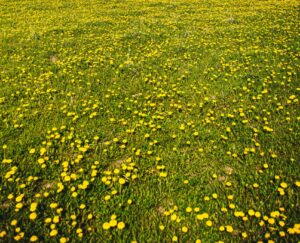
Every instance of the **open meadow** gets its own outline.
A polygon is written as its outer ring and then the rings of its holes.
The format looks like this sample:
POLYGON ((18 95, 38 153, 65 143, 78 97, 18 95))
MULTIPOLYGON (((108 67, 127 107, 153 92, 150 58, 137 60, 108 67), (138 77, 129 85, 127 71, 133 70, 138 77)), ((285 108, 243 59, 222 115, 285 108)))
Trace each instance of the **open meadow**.
POLYGON ((300 2, 295 0, 80 0, 0 0, 0 242, 139 242, 194 242, 198 243, 223 242, 300 242, 300 17, 300 2))

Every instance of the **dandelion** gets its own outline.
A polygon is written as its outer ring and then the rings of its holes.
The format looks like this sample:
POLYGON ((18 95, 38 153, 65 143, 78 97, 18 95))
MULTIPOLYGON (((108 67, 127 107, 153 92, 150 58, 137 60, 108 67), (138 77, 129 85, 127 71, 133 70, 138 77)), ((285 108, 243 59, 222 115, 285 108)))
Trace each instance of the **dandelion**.
POLYGON ((38 241, 38 237, 34 235, 30 237, 30 242, 34 242, 38 241))
POLYGON ((51 229, 50 236, 51 237, 53 237, 57 235, 58 233, 59 232, 55 229, 53 229, 52 231, 51 229))
POLYGON ((191 207, 187 207, 186 210, 186 212, 190 213, 191 211, 192 213, 192 208, 191 207))
POLYGON ((268 221, 269 224, 273 225, 275 223, 275 219, 273 218, 269 218, 268 221))
POLYGON ((252 209, 248 210, 249 217, 250 216, 251 216, 255 215, 255 211, 252 209))
POLYGON ((184 226, 183 226, 181 230, 183 230, 181 231, 185 233, 188 232, 188 228, 184 226))
POLYGON ((111 228, 112 227, 113 227, 117 226, 117 220, 113 219, 109 222, 111 228))
POLYGON ((52 223, 59 223, 60 219, 59 220, 59 216, 54 216, 52 221, 54 222, 52 223))
POLYGON ((173 242, 177 242, 178 241, 178 237, 177 236, 173 236, 172 239, 173 242))
POLYGON ((279 184, 281 185, 280 186, 284 189, 288 187, 288 184, 284 182, 283 182, 279 184))
POLYGON ((233 227, 229 225, 228 226, 224 226, 226 227, 226 231, 230 233, 234 232, 233 231, 233 227))
POLYGON ((208 220, 207 222, 206 220, 206 225, 209 227, 211 227, 213 223, 211 222, 213 221, 208 220))
POLYGON ((11 221, 11 226, 16 226, 18 222, 18 221, 14 219, 14 220, 11 221))
POLYGON ((171 220, 174 221, 177 219, 177 215, 176 214, 172 214, 171 216, 171 220))
POLYGON ((16 197, 15 201, 17 202, 21 202, 23 200, 24 194, 19 195, 18 197, 16 197))
POLYGON ((106 230, 110 229, 110 223, 106 222, 102 225, 102 226, 104 230, 106 230))
POLYGON ((37 214, 34 212, 29 215, 30 220, 35 220, 37 218, 37 214))
POLYGON ((126 181, 124 178, 120 178, 119 180, 119 184, 123 185, 124 183, 125 185, 126 181))
POLYGON ((65 243, 69 240, 65 237, 61 237, 60 239, 60 243, 65 243))
POLYGON ((125 223, 121 221, 121 223, 120 221, 117 225, 117 228, 121 230, 125 228, 125 223))

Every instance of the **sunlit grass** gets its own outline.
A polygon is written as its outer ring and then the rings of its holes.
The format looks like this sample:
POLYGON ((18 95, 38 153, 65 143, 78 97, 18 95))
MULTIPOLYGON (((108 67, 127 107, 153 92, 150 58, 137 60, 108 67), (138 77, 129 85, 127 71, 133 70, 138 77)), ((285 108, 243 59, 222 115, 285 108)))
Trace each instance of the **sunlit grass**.
POLYGON ((14 1, 0 0, 0 156, 0 237, 3 242, 21 241, 44 242, 75 242, 79 241, 104 242, 293 242, 299 241, 300 226, 299 215, 300 160, 299 53, 299 1, 201 1, 189 0, 167 1, 80 1, 14 1))

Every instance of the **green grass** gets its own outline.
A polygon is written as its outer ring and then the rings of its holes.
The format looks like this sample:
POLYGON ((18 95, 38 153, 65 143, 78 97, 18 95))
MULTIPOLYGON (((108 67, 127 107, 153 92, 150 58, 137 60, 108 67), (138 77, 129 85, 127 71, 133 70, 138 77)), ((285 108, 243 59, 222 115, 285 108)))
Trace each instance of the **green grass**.
POLYGON ((299 58, 299 3, 293 0, 283 1, 234 1, 230 0, 122 1, 14 1, 0 0, 0 162, 0 236, 4 242, 20 241, 57 242, 133 242, 197 242, 296 242, 300 241, 299 146, 300 137, 299 76, 300 65, 299 58))

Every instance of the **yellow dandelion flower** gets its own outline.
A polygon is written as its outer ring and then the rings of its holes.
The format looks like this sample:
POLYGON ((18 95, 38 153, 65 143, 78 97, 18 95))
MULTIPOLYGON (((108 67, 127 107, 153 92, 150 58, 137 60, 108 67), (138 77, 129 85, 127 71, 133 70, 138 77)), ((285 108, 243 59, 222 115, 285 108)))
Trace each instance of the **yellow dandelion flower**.
POLYGON ((283 221, 279 221, 279 225, 282 227, 286 226, 285 225, 285 222, 283 221))
POLYGON ((52 222, 52 219, 49 217, 47 218, 43 221, 47 224, 52 222))
POLYGON ((117 220, 113 219, 111 221, 110 219, 109 225, 110 223, 110 227, 114 227, 117 226, 117 220))
POLYGON ((53 223, 59 223, 60 219, 59 220, 59 216, 54 216, 53 219, 53 223))
POLYGON ((55 229, 53 229, 52 231, 51 229, 50 236, 51 237, 53 237, 57 235, 58 233, 59 232, 55 229))
POLYGON ((177 219, 177 215, 176 214, 172 214, 171 216, 171 220, 174 221, 177 219))
POLYGON ((34 235, 32 237, 31 235, 30 242, 36 242, 38 239, 38 237, 34 235))
POLYGON ((123 185, 124 183, 125 185, 126 181, 124 178, 120 178, 119 180, 119 184, 123 185))
POLYGON ((47 150, 45 149, 47 148, 42 147, 40 150, 40 155, 44 155, 47 150))
POLYGON ((17 225, 17 223, 18 221, 14 219, 14 220, 11 221, 11 226, 13 226, 17 225))
POLYGON ((251 216, 255 215, 255 211, 252 209, 248 210, 249 217, 250 216, 251 216))
POLYGON ((125 223, 121 221, 121 223, 120 221, 117 225, 117 228, 121 230, 125 228, 125 223))
POLYGON ((106 222, 102 225, 102 226, 104 230, 106 230, 110 229, 110 223, 106 222))
POLYGON ((159 176, 162 177, 167 177, 167 172, 160 172, 159 176))
POLYGON ((228 226, 224 226, 226 227, 226 231, 230 233, 234 232, 233 231, 233 227, 229 225, 228 226))
POLYGON ((19 195, 18 198, 17 196, 15 201, 17 202, 21 202, 24 196, 24 194, 19 195))
POLYGON ((232 209, 236 208, 235 207, 235 204, 231 204, 233 203, 229 204, 229 208, 232 209))
POLYGON ((284 189, 288 187, 288 184, 284 182, 283 182, 279 184, 281 185, 280 186, 284 189))
POLYGON ((227 208, 223 207, 221 209, 222 212, 226 213, 228 211, 227 208))
POLYGON ((55 208, 59 205, 56 203, 51 203, 50 206, 50 208, 54 209, 55 208))
POLYGON ((181 230, 183 230, 181 231, 185 233, 188 232, 188 228, 184 226, 183 226, 181 230))
POLYGON ((285 235, 286 235, 284 231, 280 231, 279 233, 280 237, 285 237, 285 235))
POLYGON ((208 220, 207 222, 206 220, 206 224, 209 228, 210 227, 213 225, 212 221, 208 220))
POLYGON ((273 225, 275 223, 275 219, 273 218, 269 218, 268 221, 269 224, 273 225))
POLYGON ((186 212, 190 213, 191 211, 192 213, 192 208, 191 207, 187 207, 186 210, 186 212))
POLYGON ((259 212, 255 212, 255 217, 260 218, 261 217, 261 213, 259 212))
POLYGON ((7 232, 3 230, 3 231, 0 232, 0 238, 2 238, 6 236, 7 232))
POLYGON ((31 154, 35 153, 35 149, 33 148, 32 147, 29 151, 30 155, 31 154))
POLYGON ((31 220, 35 220, 37 218, 37 214, 34 212, 30 214, 29 217, 31 220))
POLYGON ((232 186, 232 183, 231 182, 227 182, 224 184, 228 187, 232 186))
POLYGON ((30 211, 33 212, 36 210, 38 204, 36 202, 32 202, 34 203, 31 203, 30 207, 30 211))
POLYGON ((172 239, 173 242, 177 242, 178 241, 178 237, 177 236, 173 236, 172 239))
POLYGON ((60 239, 60 243, 65 243, 69 240, 65 237, 61 237, 60 239))

